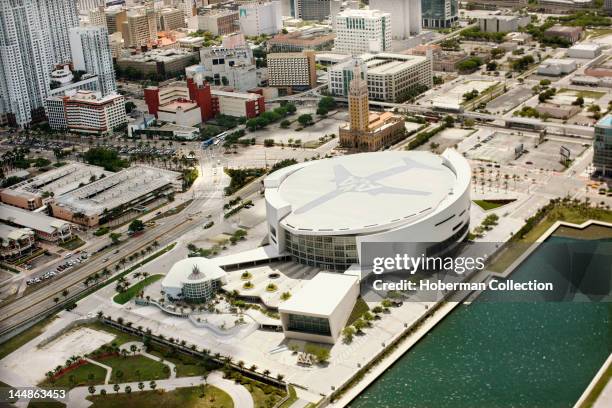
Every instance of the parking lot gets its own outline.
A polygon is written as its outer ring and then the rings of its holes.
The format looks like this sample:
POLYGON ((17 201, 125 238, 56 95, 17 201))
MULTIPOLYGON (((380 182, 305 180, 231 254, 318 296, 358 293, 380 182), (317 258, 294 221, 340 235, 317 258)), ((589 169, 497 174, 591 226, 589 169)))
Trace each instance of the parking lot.
POLYGON ((84 261, 88 257, 87 253, 83 252, 74 254, 70 253, 64 254, 65 262, 54 269, 43 272, 36 276, 30 278, 25 282, 29 286, 40 284, 57 276, 69 270, 84 261))
POLYGON ((487 103, 486 108, 489 111, 493 114, 501 114, 509 112, 512 109, 528 99, 533 95, 532 90, 527 86, 518 86, 512 89, 487 103))

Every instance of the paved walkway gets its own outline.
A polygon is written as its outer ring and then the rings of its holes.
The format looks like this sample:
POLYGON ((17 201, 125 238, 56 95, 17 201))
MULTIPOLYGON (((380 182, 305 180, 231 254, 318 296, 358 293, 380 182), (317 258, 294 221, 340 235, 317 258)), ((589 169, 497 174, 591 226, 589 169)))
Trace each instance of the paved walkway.
POLYGON ((112 367, 103 364, 97 361, 93 360, 89 358, 84 358, 84 360, 90 363, 101 367, 105 369, 106 370, 106 374, 104 384, 109 384, 112 372, 112 367))
MULTIPOLYGON (((228 393, 232 399, 236 408, 254 408, 254 403, 251 395, 244 386, 236 384, 232 381, 223 379, 221 372, 213 372, 207 376, 206 382, 228 393)), ((201 375, 192 377, 182 377, 156 381, 156 389, 162 389, 167 392, 180 388, 200 386, 203 382, 201 375)), ((91 395, 87 387, 83 386, 71 390, 68 397, 67 408, 84 408, 88 407, 93 403, 86 398, 91 395)), ((94 395, 99 395, 102 389, 106 390, 107 394, 116 394, 112 384, 96 385, 94 395)), ((132 393, 141 391, 138 388, 138 382, 121 383, 119 393, 124 393, 126 386, 131 386, 132 393)), ((150 391, 149 385, 150 381, 142 381, 145 386, 142 391, 150 391)))

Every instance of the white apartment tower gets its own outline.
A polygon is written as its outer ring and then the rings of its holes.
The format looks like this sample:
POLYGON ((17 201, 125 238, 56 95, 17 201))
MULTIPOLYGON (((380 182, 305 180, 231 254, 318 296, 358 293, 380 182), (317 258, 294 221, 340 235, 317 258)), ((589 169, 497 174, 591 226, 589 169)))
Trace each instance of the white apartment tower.
POLYGON ((258 36, 262 34, 273 35, 278 33, 282 28, 282 10, 280 1, 274 0, 275 1, 248 3, 244 3, 239 6, 239 22, 242 33, 247 36, 258 36))
MULTIPOLYGON (((12 125, 23 127, 30 123, 33 118, 44 116, 44 101, 50 88, 50 79, 49 75, 55 62, 54 44, 49 29, 49 14, 45 10, 46 3, 38 0, 0 0, 0 68, 0 122, 8 121, 12 125)), ((63 54, 58 49, 57 54, 63 54)))
POLYGON ((84 71, 98 76, 99 84, 99 89, 103 96, 116 92, 116 82, 107 27, 78 27, 70 30, 69 36, 70 40, 72 58, 74 69, 84 71))
POLYGON ((52 62, 56 64, 69 62, 71 58, 70 44, 68 35, 71 28, 79 26, 79 20, 75 0, 38 0, 39 14, 51 43, 52 62))
POLYGON ((391 17, 390 13, 382 12, 378 10, 350 9, 341 12, 336 16, 334 29, 336 33, 336 37, 334 45, 335 51, 348 53, 354 55, 370 52, 382 52, 390 49, 391 45, 392 33, 391 17))
POLYGON ((373 10, 379 10, 391 14, 392 34, 393 38, 398 39, 405 39, 411 36, 419 34, 421 30, 422 21, 421 0, 370 0, 369 4, 369 8, 373 10))

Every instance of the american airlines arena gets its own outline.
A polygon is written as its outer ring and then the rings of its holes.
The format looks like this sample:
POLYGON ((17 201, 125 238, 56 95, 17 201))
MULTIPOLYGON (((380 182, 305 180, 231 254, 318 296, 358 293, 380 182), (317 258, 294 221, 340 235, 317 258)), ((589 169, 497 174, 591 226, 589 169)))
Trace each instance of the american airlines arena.
POLYGON ((469 230, 471 169, 466 159, 454 150, 448 149, 441 155, 420 151, 389 151, 357 154, 301 163, 278 170, 267 177, 264 182, 270 243, 281 253, 290 254, 296 262, 328 270, 343 271, 356 264, 362 264, 362 244, 382 242, 398 246, 394 250, 432 256, 440 254, 452 248, 466 236, 469 230))

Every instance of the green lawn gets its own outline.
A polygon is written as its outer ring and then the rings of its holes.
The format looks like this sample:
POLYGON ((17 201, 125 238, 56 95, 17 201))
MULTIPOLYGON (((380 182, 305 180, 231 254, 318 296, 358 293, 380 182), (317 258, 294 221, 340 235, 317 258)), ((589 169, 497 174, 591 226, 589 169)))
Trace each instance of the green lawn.
POLYGON ((369 308, 366 302, 360 297, 358 297, 355 305, 347 321, 346 325, 347 327, 351 325, 360 317, 367 311, 369 311, 369 308))
POLYGON ((121 356, 116 356, 100 360, 101 363, 112 367, 112 371, 111 382, 121 382, 121 383, 137 381, 145 381, 164 379, 168 378, 170 374, 164 372, 165 365, 161 363, 140 355, 123 357, 121 356), (123 371, 123 376, 118 380, 116 376, 118 371, 123 371))
POLYGON ((192 203, 193 200, 189 200, 169 210, 164 212, 161 214, 157 215, 150 220, 155 221, 180 213, 184 208, 185 208, 192 203))
POLYGON ((0 359, 5 357, 26 343, 32 340, 40 335, 44 331, 42 330, 56 318, 54 316, 53 318, 44 320, 34 325, 30 328, 8 340, 0 345, 0 359))
POLYGON ((142 291, 149 285, 161 279, 164 275, 159 274, 155 275, 149 276, 148 277, 131 286, 125 291, 117 294, 113 297, 114 302, 121 304, 125 304, 142 291))
POLYGON ((42 387, 46 387, 50 388, 54 387, 73 388, 78 386, 103 384, 106 375, 106 371, 105 369, 94 364, 87 363, 63 375, 52 383, 48 380, 46 380, 39 385, 42 387), (93 380, 89 380, 90 373, 94 375, 93 380))
MULTIPOLYGON (((230 396, 220 389, 210 385, 206 385, 204 395, 201 387, 196 387, 180 388, 170 392, 166 392, 159 390, 138 392, 114 394, 110 393, 105 396, 96 395, 87 397, 93 403, 92 408, 114 408, 118 407, 141 408, 159 407, 160 408, 233 408, 234 404, 230 396)), ((148 383, 145 384, 148 389, 148 383)))
POLYGON ((473 202, 484 210, 486 211, 501 207, 502 206, 510 203, 516 200, 473 200, 473 202))
POLYGON ((294 387, 290 385, 288 388, 289 392, 289 398, 279 407, 282 408, 289 408, 294 402, 298 400, 298 398, 294 387))
POLYGON ((273 406, 280 400, 285 396, 280 393, 266 393, 262 387, 252 384, 250 384, 245 386, 249 390, 254 401, 254 408, 268 408, 273 406))
POLYGON ((557 92, 560 93, 569 93, 573 94, 577 97, 589 98, 597 100, 598 99, 605 95, 605 92, 601 92, 588 90, 576 90, 564 88, 557 92))
POLYGON ((58 245, 61 247, 68 250, 73 250, 85 245, 85 241, 82 240, 82 239, 75 235, 75 236, 68 241, 64 242, 58 245))
MULTIPOLYGON (((572 207, 561 207, 552 210, 545 218, 532 229, 521 239, 510 242, 507 248, 494 258, 493 263, 489 265, 488 269, 498 272, 503 272, 525 251, 557 221, 563 221, 576 224, 581 224, 590 219, 612 222, 612 211, 591 208, 588 214, 578 208, 572 207)), ((583 237, 588 238, 588 231, 585 231, 583 237)))
POLYGON ((207 367, 204 365, 204 361, 196 359, 196 358, 176 352, 172 353, 167 349, 156 345, 150 348, 148 352, 152 354, 176 365, 176 373, 177 377, 198 376, 204 375, 216 367, 211 366, 207 367))

